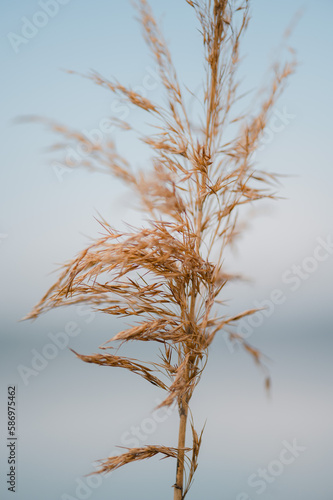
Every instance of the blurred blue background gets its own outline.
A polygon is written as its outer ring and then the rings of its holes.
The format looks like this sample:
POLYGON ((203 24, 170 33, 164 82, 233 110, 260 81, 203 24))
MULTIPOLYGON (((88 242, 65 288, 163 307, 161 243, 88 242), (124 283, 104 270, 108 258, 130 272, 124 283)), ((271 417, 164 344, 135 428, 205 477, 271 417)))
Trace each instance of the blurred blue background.
MULTIPOLYGON (((60 5, 48 17, 38 15, 42 2, 22 0, 2 4, 1 29, 2 104, 1 123, 2 151, 0 233, 1 291, 1 402, 0 427, 1 499, 13 498, 4 481, 7 468, 5 400, 7 385, 18 385, 18 477, 16 498, 20 500, 129 499, 171 499, 175 462, 155 459, 123 468, 100 481, 84 478, 97 458, 104 458, 138 432, 140 443, 176 445, 177 415, 173 413, 158 423, 150 413, 161 393, 130 373, 88 365, 77 360, 67 348, 55 347, 54 338, 67 339, 68 346, 83 353, 96 352, 98 346, 122 328, 123 324, 76 307, 53 311, 34 322, 19 322, 56 278, 52 271, 86 245, 101 229, 94 218, 99 212, 115 227, 139 221, 128 193, 112 178, 79 170, 65 171, 59 176, 46 150, 56 138, 39 125, 13 125, 15 117, 34 114, 49 117, 81 131, 95 129, 116 110, 138 123, 143 116, 131 108, 121 109, 112 94, 75 75, 67 75, 61 68, 85 72, 93 68, 107 77, 114 75, 122 82, 141 87, 155 67, 144 44, 131 2, 71 0, 60 5), (18 37, 29 19, 45 25, 24 41, 18 37), (44 351, 53 359, 39 361, 38 370, 27 372, 44 351), (60 335, 74 321, 76 336, 60 335)), ((332 267, 333 255, 322 249, 325 260, 312 260, 319 242, 333 237, 332 218, 332 158, 331 149, 332 29, 333 4, 330 0, 280 2, 253 0, 253 18, 243 43, 244 62, 242 71, 244 89, 258 89, 265 80, 284 30, 300 7, 305 10, 292 38, 300 65, 275 109, 286 118, 280 131, 266 137, 266 143, 256 158, 260 167, 288 175, 279 193, 286 199, 252 208, 256 216, 230 260, 230 269, 244 273, 254 279, 253 283, 232 285, 224 292, 232 310, 238 311, 268 299, 276 288, 284 300, 250 329, 250 341, 268 356, 267 362, 272 378, 272 394, 268 399, 263 388, 264 375, 243 351, 231 348, 222 335, 213 344, 209 363, 193 401, 193 412, 198 429, 207 420, 198 471, 189 499, 205 498, 243 500, 291 498, 297 500, 331 500, 333 493, 331 477, 332 449, 332 267), (248 484, 248 478, 278 459, 287 441, 307 448, 267 484, 264 494, 248 484), (305 276, 295 286, 295 264, 305 276)), ((153 0, 152 5, 161 22, 182 81, 194 92, 202 80, 201 43, 194 14, 186 2, 153 0)), ((111 134, 135 166, 143 166, 148 157, 143 146, 118 132, 111 134)), ((148 359, 151 347, 132 345, 128 353, 148 359)), ((151 78, 147 97, 160 100, 160 87, 151 78)))

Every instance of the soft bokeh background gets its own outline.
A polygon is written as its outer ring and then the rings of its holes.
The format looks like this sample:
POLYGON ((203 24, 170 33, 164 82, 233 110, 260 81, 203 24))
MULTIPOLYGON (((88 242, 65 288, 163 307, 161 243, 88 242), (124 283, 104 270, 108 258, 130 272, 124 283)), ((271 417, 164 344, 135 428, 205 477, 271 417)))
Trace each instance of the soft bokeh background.
MULTIPOLYGON (((100 213, 117 227, 125 220, 135 224, 138 219, 129 194, 111 178, 78 170, 57 175, 45 150, 55 138, 38 125, 13 125, 12 120, 19 115, 34 114, 50 117, 82 131, 96 129, 103 118, 124 113, 137 122, 141 116, 131 108, 121 108, 112 95, 89 82, 61 71, 62 67, 84 72, 92 67, 107 76, 115 75, 123 82, 141 87, 155 66, 146 50, 130 3, 103 0, 62 2, 57 13, 25 44, 19 44, 15 53, 7 34, 20 34, 26 16, 30 21, 41 8, 37 1, 21 0, 2 4, 1 29, 2 106, 1 119, 2 149, 0 239, 1 285, 1 403, 0 425, 1 499, 14 497, 6 488, 6 387, 12 384, 18 385, 18 478, 16 498, 20 500, 129 499, 171 499, 175 464, 171 461, 152 460, 123 468, 97 483, 82 476, 91 471, 93 461, 114 452, 114 444, 125 445, 130 433, 147 431, 141 442, 176 444, 177 415, 172 414, 162 423, 155 424, 150 413, 161 393, 130 373, 83 364, 67 348, 49 351, 52 358, 24 383, 18 369, 31 368, 34 357, 52 342, 49 337, 62 331, 73 321, 79 329, 69 340, 70 347, 89 354, 124 325, 106 317, 94 316, 76 308, 54 311, 32 323, 19 322, 56 278, 52 271, 80 249, 101 230, 93 217, 100 213)), ((288 175, 280 192, 285 200, 262 205, 229 266, 245 273, 256 281, 231 287, 224 293, 234 311, 268 299, 275 288, 281 290, 283 303, 274 307, 272 314, 251 330, 251 342, 266 353, 273 383, 271 397, 267 399, 263 387, 264 374, 237 347, 232 353, 223 337, 216 339, 205 375, 192 402, 197 428, 207 420, 199 467, 189 499, 264 499, 331 500, 333 492, 331 477, 332 449, 332 270, 333 254, 315 265, 311 259, 320 238, 332 237, 332 160, 331 149, 332 29, 333 4, 330 0, 304 1, 253 0, 253 19, 244 42, 244 88, 257 90, 264 81, 285 27, 301 6, 306 8, 292 38, 301 65, 275 109, 289 115, 280 131, 270 135, 258 157, 259 166, 288 175), (247 483, 249 477, 278 459, 286 441, 295 441, 306 449, 269 484, 262 495, 247 483), (289 279, 294 265, 309 266, 314 268, 293 292, 289 279)), ((163 26, 182 80, 195 92, 202 78, 200 39, 193 13, 185 2, 154 0, 152 5, 163 26)), ((118 132, 114 137, 135 165, 144 165, 148 153, 139 145, 118 132)), ((130 354, 146 358, 152 348, 132 346, 130 354)), ((159 99, 161 88, 150 79, 149 97, 159 99)))

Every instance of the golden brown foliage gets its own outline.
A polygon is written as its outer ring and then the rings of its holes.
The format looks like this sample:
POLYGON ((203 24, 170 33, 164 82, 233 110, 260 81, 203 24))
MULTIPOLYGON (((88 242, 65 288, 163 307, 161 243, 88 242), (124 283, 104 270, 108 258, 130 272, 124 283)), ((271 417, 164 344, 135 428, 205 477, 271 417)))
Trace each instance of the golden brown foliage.
POLYGON ((169 458, 167 457, 177 458, 178 449, 169 447, 161 446, 148 445, 141 448, 136 448, 128 449, 128 451, 118 456, 110 457, 106 459, 100 460, 100 470, 92 474, 105 473, 110 472, 117 469, 122 466, 127 464, 133 462, 150 458, 158 454, 165 455, 161 458, 169 458))
MULTIPOLYGON (((200 24, 206 68, 204 88, 203 114, 199 133, 191 124, 182 89, 168 49, 147 2, 140 0, 137 6, 146 40, 157 65, 167 104, 162 107, 114 80, 109 80, 94 72, 86 77, 148 113, 155 122, 157 132, 147 136, 139 134, 140 138, 153 151, 152 168, 134 174, 126 159, 118 154, 112 142, 92 146, 83 134, 51 122, 45 122, 68 142, 75 142, 91 147, 91 153, 81 164, 91 169, 105 171, 122 180, 136 193, 149 217, 146 227, 120 234, 103 220, 104 235, 67 264, 59 278, 27 317, 35 318, 43 312, 58 306, 87 302, 104 313, 121 317, 134 317, 137 322, 102 345, 101 350, 110 349, 115 341, 154 341, 162 346, 161 363, 150 363, 151 368, 132 359, 108 354, 76 355, 85 362, 128 369, 167 392, 162 405, 170 405, 177 400, 181 419, 178 448, 154 446, 130 450, 122 455, 104 460, 100 472, 108 472, 130 462, 151 457, 158 453, 178 458, 175 499, 182 500, 189 490, 196 467, 201 440, 191 423, 193 442, 190 459, 186 454, 189 450, 184 447, 188 405, 206 362, 209 348, 216 334, 229 326, 230 339, 238 339, 257 362, 261 362, 261 353, 245 342, 231 327, 240 319, 257 311, 252 309, 232 317, 218 316, 216 307, 223 287, 235 277, 225 271, 224 258, 225 250, 237 233, 237 214, 240 206, 265 198, 273 198, 274 175, 256 169, 253 157, 275 103, 296 63, 274 64, 272 81, 257 112, 250 116, 233 116, 234 105, 239 99, 236 75, 240 60, 239 54, 240 40, 249 23, 249 2, 225 0, 186 1, 194 10, 200 24), (239 129, 233 140, 224 143, 225 131, 231 123, 239 123, 239 129), (168 386, 151 372, 160 370, 171 381, 168 386), (189 459, 189 476, 184 486, 183 479, 185 457, 189 459)), ((131 124, 114 120, 120 128, 131 130, 131 124)))

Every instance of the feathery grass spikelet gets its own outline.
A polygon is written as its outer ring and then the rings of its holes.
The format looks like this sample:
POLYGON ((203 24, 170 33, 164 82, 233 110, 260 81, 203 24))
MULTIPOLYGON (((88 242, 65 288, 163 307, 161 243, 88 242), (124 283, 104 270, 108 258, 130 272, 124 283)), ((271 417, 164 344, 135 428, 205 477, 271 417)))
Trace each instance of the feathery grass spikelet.
MULTIPOLYGON (((273 76, 261 103, 254 114, 234 114, 235 104, 240 99, 237 72, 240 62, 240 42, 249 22, 249 0, 186 0, 197 16, 203 41, 205 72, 203 111, 199 130, 191 123, 184 96, 169 50, 146 0, 137 0, 137 8, 146 41, 157 65, 161 83, 166 97, 166 106, 161 106, 113 79, 108 79, 95 72, 88 73, 87 78, 148 114, 156 128, 154 134, 145 135, 138 131, 139 139, 150 147, 153 154, 151 168, 134 173, 128 161, 118 153, 112 141, 93 145, 84 134, 43 118, 29 118, 44 123, 61 137, 63 141, 53 146, 55 151, 76 143, 91 149, 80 166, 110 174, 124 182, 138 198, 148 218, 147 226, 120 233, 101 220, 105 234, 67 263, 58 279, 26 318, 32 319, 53 308, 72 304, 87 303, 99 311, 118 317, 133 318, 133 323, 100 346, 102 353, 83 355, 73 351, 78 358, 89 363, 126 369, 165 391, 166 395, 160 406, 168 406, 177 400, 180 417, 178 447, 150 446, 129 449, 126 453, 103 460, 99 472, 109 472, 129 463, 159 455, 177 458, 176 482, 174 486, 174 500, 183 500, 188 492, 198 465, 198 455, 202 439, 191 421, 192 449, 185 448, 185 436, 190 400, 207 361, 208 351, 217 333, 225 330, 232 340, 238 340, 259 365, 263 356, 233 329, 238 320, 255 313, 258 309, 251 309, 232 316, 217 316, 221 293, 230 281, 240 277, 226 272, 224 260, 225 252, 241 230, 238 220, 239 208, 259 200, 276 198, 274 187, 278 176, 257 169, 253 160, 253 154, 259 146, 273 107, 295 68, 295 60, 273 65, 273 76), (156 342, 160 347, 160 363, 146 362, 106 353, 117 342, 126 343, 131 341, 156 342), (225 135, 231 124, 238 124, 238 130, 232 139, 225 143, 225 135), (168 385, 153 373, 160 372, 169 380, 168 385), (184 483, 184 469, 187 462, 188 475, 184 483)), ((133 130, 130 123, 115 119, 114 124, 123 130, 133 130)), ((271 383, 267 376, 265 384, 268 391, 271 383)))

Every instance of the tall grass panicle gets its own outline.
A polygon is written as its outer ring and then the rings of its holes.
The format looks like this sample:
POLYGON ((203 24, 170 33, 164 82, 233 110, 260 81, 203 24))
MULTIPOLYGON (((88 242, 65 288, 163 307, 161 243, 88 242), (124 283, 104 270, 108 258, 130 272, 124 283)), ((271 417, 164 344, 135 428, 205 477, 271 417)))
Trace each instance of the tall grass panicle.
MULTIPOLYGON (((249 21, 249 0, 186 0, 197 16, 203 44, 205 72, 200 130, 191 121, 184 96, 187 92, 180 83, 167 46, 146 0, 138 0, 137 6, 146 41, 158 67, 160 81, 165 91, 166 105, 161 106, 114 79, 107 79, 94 71, 85 76, 90 80, 144 111, 156 127, 153 134, 139 136, 152 150, 151 168, 134 171, 128 161, 119 154, 112 142, 93 145, 84 134, 48 120, 43 121, 71 144, 76 143, 91 148, 91 153, 81 164, 87 168, 107 172, 127 185, 137 196, 148 218, 144 226, 120 232, 102 220, 104 235, 82 251, 65 266, 59 278, 26 318, 35 318, 45 311, 64 305, 87 303, 104 313, 132 320, 132 326, 118 333, 102 345, 99 353, 90 355, 74 354, 83 361, 105 366, 126 368, 161 389, 165 395, 160 406, 168 406, 176 402, 179 410, 178 442, 176 446, 152 445, 129 449, 120 455, 102 460, 98 473, 108 473, 128 463, 158 455, 176 458, 176 479, 174 485, 174 500, 183 500, 188 492, 198 465, 198 456, 203 432, 197 432, 189 415, 189 404, 207 361, 208 353, 215 336, 224 329, 232 340, 237 339, 257 362, 261 364, 261 353, 238 335, 235 327, 237 320, 254 313, 257 309, 250 309, 233 316, 221 314, 220 298, 224 287, 235 277, 225 272, 225 250, 238 234, 237 215, 241 206, 266 198, 274 198, 275 175, 257 169, 253 158, 275 103, 295 67, 294 57, 273 65, 271 79, 266 89, 260 93, 261 102, 254 107, 256 111, 238 116, 239 84, 237 76, 240 43, 249 21), (142 361, 112 354, 112 346, 130 341, 155 342, 160 348, 160 360, 142 361), (193 442, 186 448, 186 428, 189 423, 193 442), (230 125, 238 130, 230 141, 230 125)), ((115 120, 116 124, 123 129, 132 130, 131 123, 115 120)))

